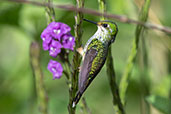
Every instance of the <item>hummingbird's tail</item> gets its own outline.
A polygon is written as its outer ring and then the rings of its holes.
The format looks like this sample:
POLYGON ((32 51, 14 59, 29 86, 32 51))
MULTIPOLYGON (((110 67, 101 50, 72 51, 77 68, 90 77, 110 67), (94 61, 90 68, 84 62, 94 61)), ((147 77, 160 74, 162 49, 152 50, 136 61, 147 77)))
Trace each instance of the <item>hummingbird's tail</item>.
POLYGON ((82 95, 83 94, 79 91, 78 91, 76 96, 73 101, 72 106, 73 107, 75 107, 79 101, 82 95))

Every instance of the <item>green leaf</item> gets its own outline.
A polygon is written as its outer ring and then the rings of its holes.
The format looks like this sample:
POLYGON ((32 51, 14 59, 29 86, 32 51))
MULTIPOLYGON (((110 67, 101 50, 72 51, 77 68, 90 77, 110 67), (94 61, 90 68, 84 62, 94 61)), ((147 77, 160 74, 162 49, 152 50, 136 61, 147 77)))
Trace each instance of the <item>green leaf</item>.
POLYGON ((4 24, 17 25, 19 24, 19 19, 21 7, 23 5, 18 4, 14 4, 4 3, 0 3, 0 24, 4 24))
POLYGON ((149 101, 147 102, 151 104, 157 109, 165 114, 170 114, 171 110, 171 99, 169 99, 159 96, 153 95, 146 98, 146 100, 149 101))

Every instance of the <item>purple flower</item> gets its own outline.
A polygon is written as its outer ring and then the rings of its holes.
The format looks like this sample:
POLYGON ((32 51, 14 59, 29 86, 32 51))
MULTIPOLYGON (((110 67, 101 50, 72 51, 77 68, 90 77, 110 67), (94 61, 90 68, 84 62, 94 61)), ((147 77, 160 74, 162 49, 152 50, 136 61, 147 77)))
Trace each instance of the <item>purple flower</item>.
POLYGON ((53 79, 59 79, 62 75, 63 70, 62 66, 59 62, 52 60, 50 60, 48 64, 47 70, 48 69, 53 75, 53 79))
POLYGON ((49 44, 43 41, 43 45, 42 43, 43 49, 46 50, 44 51, 49 50, 49 44))
MULTIPOLYGON (((57 55, 61 52, 61 48, 63 48, 73 50, 74 48, 75 42, 75 38, 71 35, 70 30, 71 32, 71 28, 67 25, 63 23, 59 22, 51 22, 44 30, 41 35, 41 38, 43 41, 42 45, 44 50, 48 50, 49 51, 49 55, 53 57, 57 57, 57 55)), ((56 61, 50 60, 48 65, 48 69, 53 75, 53 79, 60 78, 62 74, 63 70, 63 69, 60 63, 56 61)))
POLYGON ((50 34, 48 33, 51 32, 47 29, 46 29, 42 32, 41 37, 42 41, 43 39, 43 43, 42 46, 43 44, 43 48, 46 52, 46 50, 49 50, 49 46, 51 42, 52 38, 50 34))
POLYGON ((73 51, 75 43, 75 38, 71 35, 67 34, 63 36, 62 39, 62 44, 64 48, 69 49, 73 51))
POLYGON ((50 48, 49 51, 49 55, 53 57, 56 57, 61 51, 62 46, 60 42, 55 40, 52 40, 52 41, 49 47, 50 48))
POLYGON ((52 36, 48 35, 50 34, 45 33, 41 35, 41 37, 44 43, 45 41, 48 45, 51 41, 52 39, 52 36))
POLYGON ((63 23, 59 22, 52 22, 47 26, 46 30, 45 28, 41 35, 41 39, 43 40, 43 49, 45 50, 49 50, 50 56, 55 57, 61 52, 61 48, 64 47, 62 48, 73 50, 74 48, 75 42, 75 38, 71 35, 70 30, 71 32, 71 28, 67 25, 63 23))
POLYGON ((57 22, 52 22, 50 25, 51 31, 52 29, 52 34, 51 34, 54 38, 59 40, 60 42, 62 35, 64 35, 70 33, 71 29, 69 26, 63 23, 57 22))

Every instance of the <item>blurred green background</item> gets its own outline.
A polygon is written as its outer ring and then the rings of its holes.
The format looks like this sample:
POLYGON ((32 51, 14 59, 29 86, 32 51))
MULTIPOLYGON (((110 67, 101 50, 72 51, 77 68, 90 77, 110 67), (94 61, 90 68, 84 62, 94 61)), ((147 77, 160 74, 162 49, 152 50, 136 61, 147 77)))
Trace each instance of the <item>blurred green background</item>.
MULTIPOLYGON (((29 48, 30 44, 33 40, 37 40, 41 44, 40 34, 47 25, 47 22, 45 12, 45 8, 31 5, 19 4, 12 2, 0 2, 0 114, 39 114, 36 97, 33 73, 30 65, 29 48)), ((149 29, 145 29, 145 33, 140 41, 140 44, 137 59, 132 73, 131 80, 128 87, 126 109, 127 114, 146 114, 147 110, 144 101, 149 103, 150 111, 153 114, 168 113, 171 105, 171 36, 160 32, 149 29), (146 53, 144 53, 144 48, 146 48, 146 53)), ((49 100, 48 109, 49 107, 49 114, 68 114, 67 107, 69 98, 65 75, 60 80, 52 80, 52 75, 46 68, 50 58, 47 51, 46 52, 41 49, 41 65, 44 75, 44 81, 49 100)), ((104 66, 100 73, 87 90, 84 95, 85 95, 88 105, 91 110, 92 114, 110 114, 114 113, 112 102, 112 96, 106 74, 106 67, 104 66)), ((112 53, 113 55, 118 84, 125 68, 132 45, 132 41, 135 36, 135 25, 116 22, 119 28, 119 32, 117 36, 114 44, 112 44, 112 53)), ((137 19, 140 9, 141 0, 106 0, 107 6, 107 11, 114 14, 125 15, 133 19, 137 19)), ((152 0, 149 16, 149 22, 156 23, 171 27, 171 13, 170 15, 171 7, 171 0, 152 0)), ((72 35, 74 35, 74 21, 75 12, 66 11, 59 9, 55 9, 56 21, 63 22, 69 25, 72 29, 72 35)), ((83 45, 93 35, 97 28, 93 25, 83 21, 83 45)), ((98 10, 98 0, 85 0, 85 7, 98 10)), ((75 0, 54 0, 54 3, 61 4, 75 4, 75 0)), ((84 17, 90 20, 99 21, 99 17, 91 15, 85 14, 84 17)), ((80 105, 77 108, 77 113, 80 114, 80 105)))

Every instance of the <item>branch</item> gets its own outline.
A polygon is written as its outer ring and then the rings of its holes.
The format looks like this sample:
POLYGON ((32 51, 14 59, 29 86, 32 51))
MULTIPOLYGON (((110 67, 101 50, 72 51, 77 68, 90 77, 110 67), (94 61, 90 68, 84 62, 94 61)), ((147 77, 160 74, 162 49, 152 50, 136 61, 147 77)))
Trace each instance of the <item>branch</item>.
POLYGON ((48 112, 48 101, 46 92, 44 87, 43 78, 43 74, 41 70, 39 61, 40 55, 40 47, 38 43, 36 42, 32 42, 30 46, 30 58, 32 69, 34 74, 36 89, 38 100, 39 107, 41 114, 47 114, 48 112))
POLYGON ((156 24, 146 23, 144 23, 144 22, 131 19, 125 16, 118 15, 114 14, 105 13, 101 13, 95 10, 84 8, 79 8, 72 5, 60 5, 48 3, 44 2, 45 3, 33 1, 23 0, 7 0, 11 2, 16 2, 21 3, 30 4, 38 6, 42 6, 43 7, 45 6, 53 8, 58 8, 69 11, 81 12, 83 13, 99 16, 105 16, 103 17, 114 19, 121 22, 126 23, 137 24, 143 26, 147 28, 153 29, 165 32, 166 33, 171 34, 171 28, 169 27, 164 26, 156 24))
MULTIPOLYGON (((78 90, 78 80, 79 68, 77 67, 80 67, 81 59, 81 55, 75 50, 80 47, 81 47, 82 41, 81 39, 82 35, 82 29, 83 13, 81 12, 77 12, 75 18, 75 45, 73 57, 73 62, 72 67, 73 71, 71 79, 71 87, 69 89, 69 104, 68 106, 69 114, 75 114, 75 111, 76 107, 73 107, 73 99, 75 98, 77 90, 78 90)), ((84 0, 76 0, 77 4, 77 7, 81 8, 84 7, 84 0)))

